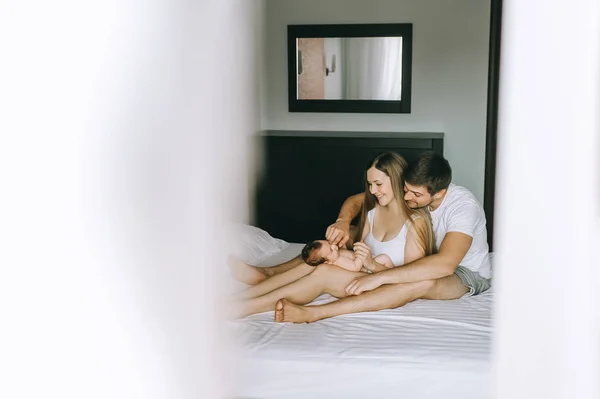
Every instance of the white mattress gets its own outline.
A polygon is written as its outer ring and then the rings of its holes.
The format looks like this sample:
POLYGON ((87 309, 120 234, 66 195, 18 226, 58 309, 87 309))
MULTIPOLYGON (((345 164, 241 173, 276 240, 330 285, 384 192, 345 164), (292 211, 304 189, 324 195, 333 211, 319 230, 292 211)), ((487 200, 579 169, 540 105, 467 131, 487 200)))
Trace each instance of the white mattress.
MULTIPOLYGON (((248 398, 429 398, 473 398, 482 399, 491 397, 490 380, 490 363, 491 311, 494 294, 491 290, 481 295, 452 301, 431 301, 419 300, 398 309, 347 315, 308 324, 274 323, 272 311, 232 322, 239 338, 243 340, 243 350, 240 357, 242 375, 238 382, 239 397, 248 398)), ((293 243, 279 254, 262 261, 262 265, 274 265, 297 255, 302 245, 293 243)), ((324 294, 313 303, 323 303, 336 299, 324 294)))

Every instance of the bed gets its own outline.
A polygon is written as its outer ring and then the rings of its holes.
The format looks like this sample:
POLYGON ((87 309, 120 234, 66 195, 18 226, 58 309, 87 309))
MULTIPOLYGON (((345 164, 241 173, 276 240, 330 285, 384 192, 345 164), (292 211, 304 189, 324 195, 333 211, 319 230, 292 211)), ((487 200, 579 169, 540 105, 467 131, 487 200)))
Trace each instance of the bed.
MULTIPOLYGON (((490 341, 492 329, 491 311, 494 294, 492 289, 481 295, 452 301, 431 301, 419 300, 397 309, 341 316, 308 324, 274 323, 272 311, 232 322, 232 327, 241 343, 239 358, 238 398, 386 398, 437 399, 442 398, 483 399, 491 397, 490 380, 490 341)), ((257 263, 267 266, 275 265, 290 259, 298 254, 303 244, 290 244, 257 263)), ((325 303, 336 299, 323 294, 312 303, 325 303)))
MULTIPOLYGON (((235 379, 239 398, 338 398, 483 399, 491 397, 490 376, 490 341, 492 329, 491 311, 494 295, 493 289, 481 295, 452 301, 431 301, 419 300, 397 309, 341 316, 308 324, 274 323, 272 311, 230 323, 241 343, 239 358, 240 377, 235 379)), ((259 228, 244 227, 241 241, 248 247, 260 243, 245 260, 257 265, 270 266, 284 262, 299 254, 303 243, 323 237, 327 225, 334 221, 344 199, 364 189, 364 169, 374 156, 384 151, 395 151, 410 161, 422 151, 431 150, 443 153, 443 133, 309 132, 269 131, 260 138, 263 156, 263 165, 255 202, 255 223, 259 228)), ((324 303, 336 299, 323 294, 312 303, 324 303)))

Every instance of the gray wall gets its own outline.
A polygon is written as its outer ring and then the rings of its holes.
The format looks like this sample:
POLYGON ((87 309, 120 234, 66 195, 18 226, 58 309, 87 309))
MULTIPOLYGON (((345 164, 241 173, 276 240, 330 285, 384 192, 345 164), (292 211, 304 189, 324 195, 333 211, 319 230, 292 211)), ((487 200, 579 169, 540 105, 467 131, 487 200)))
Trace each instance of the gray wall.
POLYGON ((378 131, 442 132, 446 134, 445 153, 454 170, 454 182, 467 187, 482 201, 484 184, 485 132, 487 94, 487 70, 490 0, 267 0, 266 64, 267 80, 262 122, 263 129, 378 131), (286 25, 292 24, 348 23, 393 23, 410 22, 414 23, 412 114, 360 114, 288 113, 287 82, 286 25))

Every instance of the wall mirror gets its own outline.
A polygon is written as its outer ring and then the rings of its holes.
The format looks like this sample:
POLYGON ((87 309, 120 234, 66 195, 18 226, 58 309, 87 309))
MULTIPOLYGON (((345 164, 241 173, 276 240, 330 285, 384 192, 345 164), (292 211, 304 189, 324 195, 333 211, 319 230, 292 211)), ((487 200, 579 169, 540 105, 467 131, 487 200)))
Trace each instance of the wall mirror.
POLYGON ((289 112, 341 112, 364 113, 411 113, 411 105, 412 24, 354 24, 350 25, 288 25, 288 34, 289 112))

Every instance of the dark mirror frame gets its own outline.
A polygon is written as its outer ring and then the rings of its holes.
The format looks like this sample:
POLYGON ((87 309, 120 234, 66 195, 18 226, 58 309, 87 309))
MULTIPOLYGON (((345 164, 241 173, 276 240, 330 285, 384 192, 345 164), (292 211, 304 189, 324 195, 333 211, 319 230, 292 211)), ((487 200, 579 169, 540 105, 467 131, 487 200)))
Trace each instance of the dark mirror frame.
POLYGON ((289 112, 325 112, 348 113, 411 113, 412 63, 412 33, 413 27, 411 23, 401 23, 399 24, 345 24, 323 25, 288 25, 288 97, 289 112), (329 37, 402 37, 402 76, 401 101, 375 100, 298 100, 297 95, 297 38, 327 38, 329 37))

